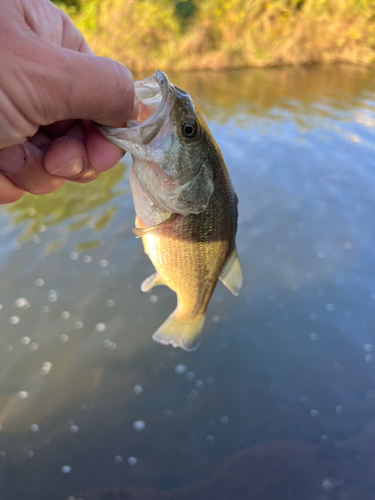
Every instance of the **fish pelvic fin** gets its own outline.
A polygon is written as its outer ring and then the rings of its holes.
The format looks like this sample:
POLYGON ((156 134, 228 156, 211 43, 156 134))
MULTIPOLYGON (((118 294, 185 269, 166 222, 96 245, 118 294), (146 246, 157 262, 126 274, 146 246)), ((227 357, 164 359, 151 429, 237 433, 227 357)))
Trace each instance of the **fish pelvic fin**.
POLYGON ((230 290, 233 295, 237 296, 241 287, 243 280, 243 278, 237 251, 235 246, 227 260, 220 276, 220 279, 225 286, 230 290))
POLYGON ((169 344, 175 347, 179 347, 187 351, 193 351, 200 345, 195 342, 202 330, 204 325, 205 315, 202 314, 194 318, 187 318, 176 309, 159 328, 152 337, 156 341, 162 344, 168 345, 169 344))
POLYGON ((169 224, 175 221, 175 220, 178 216, 178 214, 174 213, 172 213, 166 220, 157 225, 148 227, 140 228, 137 227, 132 230, 133 232, 136 236, 138 238, 147 234, 167 224, 169 224))
POLYGON ((141 285, 141 291, 146 292, 155 286, 164 285, 166 284, 163 279, 158 273, 154 273, 143 281, 141 285))

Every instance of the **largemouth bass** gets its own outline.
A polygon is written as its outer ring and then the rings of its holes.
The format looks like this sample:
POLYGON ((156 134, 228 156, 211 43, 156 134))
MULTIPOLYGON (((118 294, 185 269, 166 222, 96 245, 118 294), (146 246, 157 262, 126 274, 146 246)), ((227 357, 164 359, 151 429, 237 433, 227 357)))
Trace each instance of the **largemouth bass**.
POLYGON ((137 121, 128 120, 126 128, 98 127, 105 137, 132 155, 132 167, 130 173, 130 182, 136 213, 135 234, 142 237, 144 249, 157 271, 142 283, 142 292, 158 285, 166 285, 176 292, 178 301, 177 308, 153 335, 153 340, 188 350, 193 348, 203 327, 206 310, 218 279, 236 296, 242 284, 242 275, 235 245, 235 238, 237 227, 237 199, 223 157, 202 116, 188 94, 170 83, 166 75, 158 70, 154 75, 134 84, 140 109, 137 121))

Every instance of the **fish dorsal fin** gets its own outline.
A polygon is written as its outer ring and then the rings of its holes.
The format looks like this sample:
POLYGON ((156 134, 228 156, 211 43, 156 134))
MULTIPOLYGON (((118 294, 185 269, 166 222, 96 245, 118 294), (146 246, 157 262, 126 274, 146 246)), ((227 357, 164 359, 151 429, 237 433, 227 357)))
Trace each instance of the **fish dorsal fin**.
POLYGON ((239 204, 239 200, 237 195, 235 191, 234 194, 237 207, 239 204))
POLYGON ((163 278, 157 273, 154 273, 143 281, 141 287, 142 292, 146 292, 155 286, 164 285, 165 285, 163 278))
POLYGON ((178 214, 172 213, 170 217, 161 223, 154 226, 141 228, 133 228, 133 232, 137 237, 137 238, 145 235, 167 224, 171 223, 177 218, 178 214))
POLYGON ((225 286, 231 291, 233 295, 237 296, 241 287, 243 279, 242 273, 237 253, 236 247, 235 246, 231 254, 228 258, 225 264, 221 274, 220 279, 225 286))

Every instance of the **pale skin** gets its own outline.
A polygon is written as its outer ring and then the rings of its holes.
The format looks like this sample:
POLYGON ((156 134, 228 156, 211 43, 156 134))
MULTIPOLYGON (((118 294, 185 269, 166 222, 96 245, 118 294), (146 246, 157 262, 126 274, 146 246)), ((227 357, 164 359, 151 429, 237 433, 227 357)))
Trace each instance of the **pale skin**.
POLYGON ((48 0, 0 0, 0 204, 12 203, 18 200, 27 192, 38 195, 52 192, 60 188, 67 180, 84 183, 96 179, 100 174, 116 165, 123 155, 123 151, 105 139, 94 127, 93 122, 120 128, 128 118, 136 118, 137 110, 132 75, 122 64, 112 60, 95 56, 80 33, 74 26, 68 17, 48 0))

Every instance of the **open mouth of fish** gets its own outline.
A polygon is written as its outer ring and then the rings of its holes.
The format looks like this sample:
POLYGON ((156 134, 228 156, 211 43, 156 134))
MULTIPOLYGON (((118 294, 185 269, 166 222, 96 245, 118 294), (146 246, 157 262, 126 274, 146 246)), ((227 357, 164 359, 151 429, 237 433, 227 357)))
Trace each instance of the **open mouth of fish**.
POLYGON ((139 103, 139 111, 137 120, 127 120, 125 128, 115 128, 103 126, 97 126, 104 136, 123 149, 125 149, 136 156, 140 155, 140 150, 129 146, 132 144, 146 145, 156 137, 169 114, 173 99, 173 93, 169 91, 171 86, 167 77, 162 71, 157 70, 155 74, 143 80, 135 82, 135 93, 139 103))

